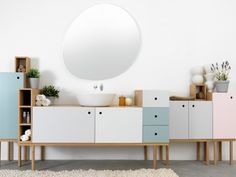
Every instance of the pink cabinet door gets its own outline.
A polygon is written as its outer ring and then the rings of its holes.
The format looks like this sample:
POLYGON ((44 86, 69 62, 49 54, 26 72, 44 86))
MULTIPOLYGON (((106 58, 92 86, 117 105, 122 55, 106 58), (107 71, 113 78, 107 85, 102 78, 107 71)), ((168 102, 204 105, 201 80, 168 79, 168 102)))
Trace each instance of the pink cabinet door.
POLYGON ((236 138, 236 94, 228 93, 213 93, 213 138, 218 139, 236 138))

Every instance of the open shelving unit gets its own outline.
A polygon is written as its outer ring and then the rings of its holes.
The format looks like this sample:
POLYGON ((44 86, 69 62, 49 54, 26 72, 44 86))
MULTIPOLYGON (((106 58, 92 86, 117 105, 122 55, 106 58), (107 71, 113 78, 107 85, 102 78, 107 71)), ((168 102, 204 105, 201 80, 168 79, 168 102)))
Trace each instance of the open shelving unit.
POLYGON ((15 72, 25 72, 25 73, 29 72, 31 63, 31 59, 28 57, 20 56, 16 56, 15 59, 15 72), (20 71, 19 68, 20 65, 24 67, 24 71, 20 71))
POLYGON ((18 132, 18 143, 21 144, 26 144, 31 143, 31 140, 27 141, 21 141, 20 137, 24 134, 25 130, 32 129, 31 119, 32 121, 32 109, 35 104, 36 97, 40 92, 40 90, 38 89, 25 88, 19 90, 19 95, 18 112, 19 110, 18 117, 18 132), (27 115, 28 113, 29 115, 29 117, 28 122, 24 117, 23 119, 23 114, 27 115))

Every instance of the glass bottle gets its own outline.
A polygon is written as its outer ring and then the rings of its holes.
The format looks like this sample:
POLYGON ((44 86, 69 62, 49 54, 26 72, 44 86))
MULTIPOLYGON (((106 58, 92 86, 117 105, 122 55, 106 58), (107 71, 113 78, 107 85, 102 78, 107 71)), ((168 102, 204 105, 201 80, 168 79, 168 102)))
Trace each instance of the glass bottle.
POLYGON ((28 125, 30 122, 30 112, 27 112, 27 119, 26 117, 27 120, 28 125))

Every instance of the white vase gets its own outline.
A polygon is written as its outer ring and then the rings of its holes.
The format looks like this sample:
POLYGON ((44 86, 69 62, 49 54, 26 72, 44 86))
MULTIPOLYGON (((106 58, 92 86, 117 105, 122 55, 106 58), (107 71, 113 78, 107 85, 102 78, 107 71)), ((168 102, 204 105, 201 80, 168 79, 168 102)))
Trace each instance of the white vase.
POLYGON ((214 87, 215 85, 214 81, 215 75, 214 73, 208 73, 204 75, 204 76, 206 80, 205 84, 207 85, 208 91, 209 92, 213 92, 214 87))
POLYGON ((202 84, 204 81, 204 79, 202 75, 194 75, 192 78, 192 83, 198 85, 198 84, 202 84))
POLYGON ((32 88, 38 89, 39 87, 39 78, 29 78, 29 87, 32 88))
POLYGON ((204 65, 204 70, 206 74, 210 73, 214 73, 213 72, 211 69, 212 65, 210 64, 206 65, 204 65))

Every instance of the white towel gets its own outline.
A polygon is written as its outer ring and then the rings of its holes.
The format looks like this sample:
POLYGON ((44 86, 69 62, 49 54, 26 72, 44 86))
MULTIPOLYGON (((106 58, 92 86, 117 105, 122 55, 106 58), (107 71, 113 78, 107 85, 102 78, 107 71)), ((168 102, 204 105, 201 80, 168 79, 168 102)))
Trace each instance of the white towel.
POLYGON ((21 138, 22 141, 28 141, 29 140, 29 136, 26 135, 22 135, 21 138))
POLYGON ((41 95, 37 95, 36 98, 37 101, 41 101, 46 99, 46 96, 42 94, 41 95))
POLYGON ((41 100, 37 100, 36 102, 36 106, 42 106, 42 101, 41 100))
POLYGON ((52 102, 48 99, 44 99, 46 100, 42 100, 42 105, 45 106, 49 106, 51 103, 52 102))
POLYGON ((25 131, 25 136, 26 134, 29 138, 31 135, 31 130, 29 129, 25 131))

